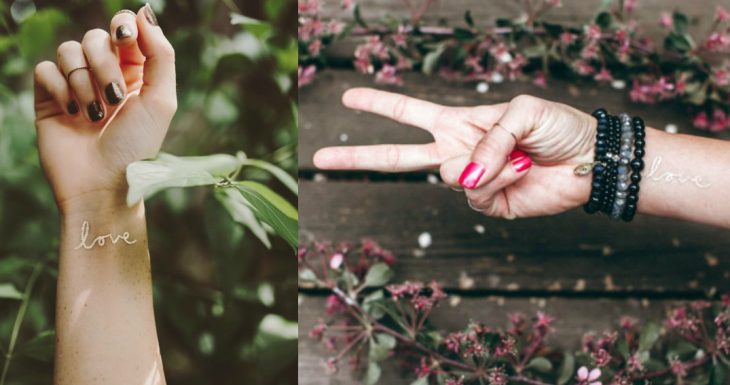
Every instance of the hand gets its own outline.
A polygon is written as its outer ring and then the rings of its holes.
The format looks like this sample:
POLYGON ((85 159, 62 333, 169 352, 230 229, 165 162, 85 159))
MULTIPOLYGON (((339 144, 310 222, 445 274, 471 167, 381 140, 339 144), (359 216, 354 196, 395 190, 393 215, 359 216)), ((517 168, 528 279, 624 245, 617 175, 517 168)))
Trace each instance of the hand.
POLYGON ((36 124, 41 164, 51 185, 60 211, 64 213, 75 207, 90 209, 104 205, 124 205, 127 186, 125 175, 127 165, 134 161, 155 156, 159 150, 177 106, 175 84, 174 50, 164 35, 151 8, 147 5, 136 14, 130 11, 119 12, 111 21, 111 34, 97 28, 86 33, 81 43, 74 41, 65 42, 58 47, 57 63, 46 61, 38 64, 35 70, 35 100, 36 124))
POLYGON ((587 201, 590 190, 590 176, 576 177, 572 170, 579 164, 592 161, 596 122, 592 117, 568 106, 528 96, 518 96, 508 103, 489 106, 467 107, 447 107, 390 93, 368 89, 354 89, 346 92, 343 98, 344 104, 349 107, 382 115, 403 123, 426 129, 434 136, 435 142, 422 145, 386 145, 324 148, 315 154, 314 161, 318 167, 328 169, 361 169, 396 172, 430 169, 440 166, 441 179, 453 187, 463 184, 467 186, 466 194, 471 206, 485 215, 508 218, 555 214, 579 206, 587 201), (460 177, 471 159, 481 165, 483 170, 469 178, 460 177))

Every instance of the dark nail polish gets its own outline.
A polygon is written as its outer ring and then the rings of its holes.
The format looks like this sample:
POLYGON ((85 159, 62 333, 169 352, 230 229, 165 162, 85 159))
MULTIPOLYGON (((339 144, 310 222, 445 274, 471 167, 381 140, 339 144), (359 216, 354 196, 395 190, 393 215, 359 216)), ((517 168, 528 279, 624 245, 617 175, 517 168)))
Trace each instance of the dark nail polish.
POLYGON ((79 112, 79 108, 77 103, 74 101, 72 101, 67 104, 67 110, 69 114, 74 115, 78 113, 79 112))
POLYGON ((155 14, 153 10, 149 4, 146 4, 143 8, 143 13, 148 23, 154 26, 158 26, 158 22, 155 14))
POLYGON ((108 102, 113 105, 117 105, 123 100, 124 96, 123 92, 118 82, 111 82, 105 89, 105 95, 108 102))
POLYGON ((125 25, 120 25, 116 30, 116 36, 117 40, 122 40, 128 38, 132 36, 132 31, 125 25))
POLYGON ((88 105, 87 110, 88 113, 91 120, 95 122, 102 120, 104 117, 104 112, 99 102, 95 101, 94 101, 88 105))

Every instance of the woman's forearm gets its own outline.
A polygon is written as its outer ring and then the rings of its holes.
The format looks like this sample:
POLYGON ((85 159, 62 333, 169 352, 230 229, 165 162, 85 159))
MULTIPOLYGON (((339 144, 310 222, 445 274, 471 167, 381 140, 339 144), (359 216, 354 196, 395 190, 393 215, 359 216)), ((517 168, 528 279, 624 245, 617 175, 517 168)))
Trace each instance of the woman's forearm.
POLYGON ((57 332, 55 384, 115 384, 124 385, 133 384, 156 385, 165 383, 154 321, 150 264, 143 203, 128 209, 119 201, 109 207, 80 207, 70 210, 63 210, 61 231, 60 260, 57 297, 57 332))
POLYGON ((727 171, 730 160, 730 144, 722 141, 687 135, 671 134, 655 129, 647 129, 645 165, 640 186, 638 209, 641 213, 680 219, 730 228, 730 175, 727 171))

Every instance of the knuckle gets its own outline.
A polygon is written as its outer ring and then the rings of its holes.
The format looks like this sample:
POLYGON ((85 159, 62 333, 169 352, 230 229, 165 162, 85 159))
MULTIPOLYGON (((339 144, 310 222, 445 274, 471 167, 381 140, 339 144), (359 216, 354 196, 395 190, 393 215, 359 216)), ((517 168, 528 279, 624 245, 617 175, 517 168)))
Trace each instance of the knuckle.
POLYGON ((405 113, 407 107, 408 101, 409 100, 405 97, 399 97, 394 104, 393 107, 392 115, 395 120, 401 120, 405 113))
POLYGON ((400 162, 400 154, 397 147, 394 145, 388 145, 385 150, 385 162, 388 167, 394 169, 398 167, 400 162))
POLYGON ((81 44, 77 41, 67 41, 62 43, 58 46, 57 53, 60 56, 79 51, 81 47, 81 44))
POLYGON ((535 114, 542 110, 544 104, 542 99, 530 95, 522 94, 515 97, 511 100, 510 104, 525 111, 525 113, 531 114, 535 114))
POLYGON ((86 32, 82 40, 82 45, 86 45, 92 42, 109 37, 109 36, 108 32, 102 29, 98 28, 94 29, 93 29, 86 32))
POLYGON ((161 57, 174 62, 175 58, 175 51, 173 47, 170 43, 166 43, 161 45, 157 53, 161 57))

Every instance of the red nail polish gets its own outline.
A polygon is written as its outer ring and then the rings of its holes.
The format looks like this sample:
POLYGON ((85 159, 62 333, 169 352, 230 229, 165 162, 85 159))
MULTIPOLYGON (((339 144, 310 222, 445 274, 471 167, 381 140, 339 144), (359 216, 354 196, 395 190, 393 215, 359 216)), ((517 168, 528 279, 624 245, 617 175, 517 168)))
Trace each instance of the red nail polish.
POLYGON ((459 179, 459 184, 465 188, 470 189, 474 189, 485 171, 485 167, 477 162, 470 162, 464 169, 459 179))
POLYGON ((528 156, 527 155, 524 151, 517 149, 513 150, 508 157, 509 160, 513 160, 518 159, 524 157, 528 156))
POLYGON ((519 173, 524 171, 530 168, 532 164, 532 162, 531 158, 527 156, 522 156, 524 157, 517 158, 513 160, 512 161, 512 166, 515 171, 515 172, 519 173))

